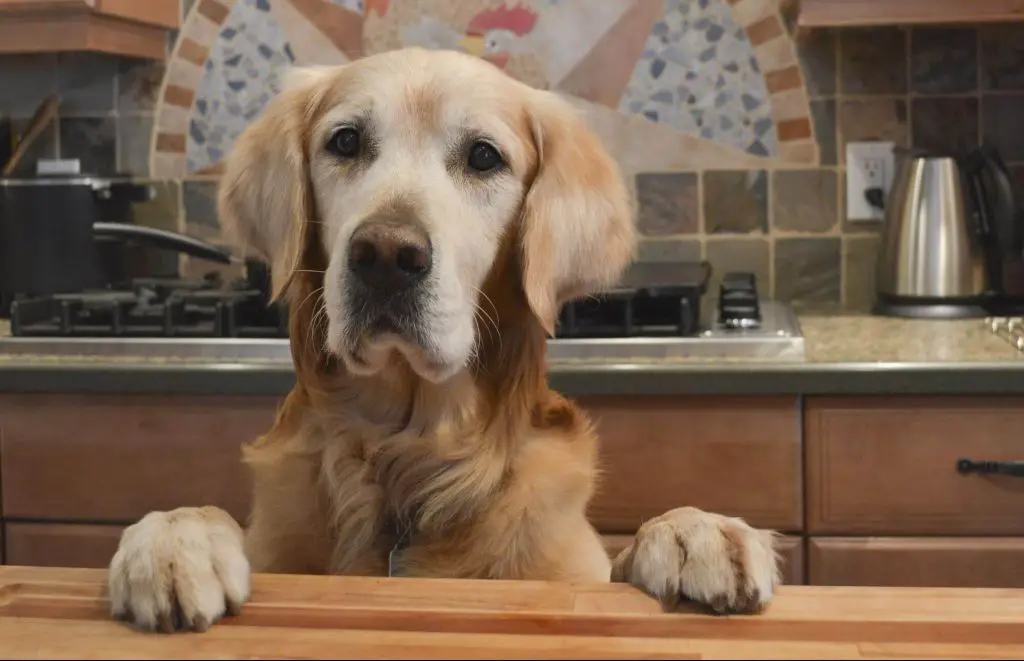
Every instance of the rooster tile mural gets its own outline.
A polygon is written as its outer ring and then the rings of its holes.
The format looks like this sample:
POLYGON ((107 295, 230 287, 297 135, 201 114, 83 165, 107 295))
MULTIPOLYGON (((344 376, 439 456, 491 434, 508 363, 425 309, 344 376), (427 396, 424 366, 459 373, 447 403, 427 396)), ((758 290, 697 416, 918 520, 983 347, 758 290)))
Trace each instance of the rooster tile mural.
POLYGON ((290 66, 343 63, 370 54, 406 46, 459 50, 483 58, 530 85, 562 93, 580 109, 628 172, 758 168, 774 164, 818 164, 818 153, 805 85, 794 44, 780 18, 777 0, 198 0, 189 13, 167 68, 151 139, 151 170, 155 176, 174 178, 218 173, 221 161, 241 131, 261 113, 278 89, 282 72, 290 66))

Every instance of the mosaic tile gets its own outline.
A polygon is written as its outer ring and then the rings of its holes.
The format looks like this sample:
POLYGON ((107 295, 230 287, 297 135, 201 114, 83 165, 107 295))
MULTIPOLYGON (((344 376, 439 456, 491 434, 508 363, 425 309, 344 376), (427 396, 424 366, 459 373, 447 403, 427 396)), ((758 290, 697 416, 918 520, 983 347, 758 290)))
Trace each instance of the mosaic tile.
POLYGON ((114 117, 106 118, 61 118, 60 123, 60 157, 67 159, 79 159, 81 172, 95 175, 108 176, 116 173, 116 125, 114 117))
POLYGON ((185 222, 190 232, 205 238, 220 236, 220 224, 216 206, 217 188, 217 182, 204 180, 185 180, 182 185, 183 207, 185 222))
POLYGON ((837 89, 837 40, 834 32, 830 30, 817 30, 810 33, 804 41, 799 42, 798 46, 801 65, 805 76, 808 94, 813 98, 834 96, 837 89))
POLYGON ((912 146, 944 153, 961 153, 978 145, 979 139, 979 108, 978 99, 970 97, 956 97, 954 98, 920 98, 912 100, 912 146))
POLYGON ((861 236, 859 237, 844 237, 843 242, 843 272, 844 308, 852 311, 869 312, 874 304, 877 295, 876 288, 876 270, 881 238, 874 236, 861 236))
POLYGON ((675 262, 686 262, 699 261, 701 257, 701 244, 699 240, 693 239, 676 240, 672 239, 663 239, 659 240, 644 240, 640 242, 636 261, 648 263, 675 262))
POLYGON ((284 32, 271 14, 267 0, 238 0, 230 12, 204 66, 205 71, 197 92, 187 143, 188 172, 195 172, 214 165, 221 160, 245 127, 261 114, 269 100, 280 91, 279 76, 294 60, 284 32))
POLYGON ((644 235, 651 236, 699 233, 698 180, 697 174, 687 173, 641 173, 636 176, 637 199, 639 208, 639 228, 644 235))
POLYGON ((834 170, 816 169, 818 170, 780 170, 773 173, 772 180, 772 225, 774 229, 790 231, 822 233, 831 230, 836 224, 838 219, 837 198, 837 176, 834 170))
POLYGON ((703 177, 703 203, 706 230, 709 234, 767 232, 768 228, 767 200, 768 196, 768 179, 766 171, 707 171, 703 177))
POLYGON ((811 101, 811 110, 815 136, 818 143, 820 165, 835 165, 837 161, 837 129, 836 104, 834 100, 829 99, 811 101))
POLYGON ((165 71, 163 63, 131 59, 123 59, 118 62, 117 83, 118 92, 117 103, 117 109, 120 114, 131 113, 147 112, 154 109, 156 105, 156 100, 165 71))
POLYGON ((839 303, 841 299, 841 239, 836 238, 780 238, 776 240, 774 253, 775 297, 780 301, 807 303, 839 303))
POLYGON ((1024 94, 1002 94, 998 95, 985 95, 982 99, 982 118, 984 138, 994 144, 1004 161, 1017 162, 1024 162, 1024 132, 1020 128, 1021 119, 1024 115, 1024 94))
POLYGON ((838 156, 841 163, 845 163, 845 146, 848 142, 871 141, 892 141, 898 146, 909 146, 909 136, 907 104, 905 99, 877 97, 879 98, 846 99, 840 102, 838 109, 838 122, 841 139, 838 156))
POLYGON ((65 116, 80 115, 102 115, 111 112, 115 106, 115 94, 114 90, 117 64, 116 58, 105 54, 83 52, 59 53, 58 89, 61 97, 60 113, 65 116))
POLYGON ((907 45, 906 30, 894 27, 879 28, 861 28, 844 30, 840 34, 840 51, 842 62, 840 69, 839 90, 841 94, 900 94, 907 92, 907 45))
POLYGON ((910 71, 911 91, 922 94, 937 94, 966 93, 977 89, 978 83, 977 43, 975 30, 966 28, 950 28, 946 29, 915 29, 911 35, 911 58, 910 71))
POLYGON ((365 4, 364 0, 328 0, 333 3, 358 14, 363 14, 365 10, 365 4))
POLYGON ((743 29, 736 24, 729 6, 723 0, 665 0, 663 19, 654 25, 643 53, 635 67, 619 107, 622 112, 640 115, 654 122, 665 123, 677 129, 730 145, 756 155, 772 155, 778 152, 778 140, 772 119, 768 91, 752 47, 743 29))
POLYGON ((153 126, 153 118, 149 116, 122 116, 117 119, 117 160, 119 173, 135 176, 149 176, 149 156, 153 126))
POLYGON ((3 65, 0 69, 0 112, 15 117, 31 117, 36 108, 47 95, 56 93, 58 88, 58 77, 57 54, 4 54, 3 65))
POLYGON ((989 25, 979 29, 982 77, 982 88, 988 90, 1024 90, 1024 26, 1018 24, 989 25))

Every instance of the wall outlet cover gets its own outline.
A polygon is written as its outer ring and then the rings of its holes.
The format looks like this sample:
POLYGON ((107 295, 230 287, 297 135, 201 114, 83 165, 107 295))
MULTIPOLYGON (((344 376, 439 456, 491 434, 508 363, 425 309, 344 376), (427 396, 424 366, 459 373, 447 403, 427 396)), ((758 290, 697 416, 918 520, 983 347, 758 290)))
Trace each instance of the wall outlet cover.
POLYGON ((846 145, 846 215, 849 222, 881 222, 884 218, 884 209, 872 204, 871 199, 884 203, 888 197, 895 171, 895 143, 887 141, 875 142, 851 142, 846 145))

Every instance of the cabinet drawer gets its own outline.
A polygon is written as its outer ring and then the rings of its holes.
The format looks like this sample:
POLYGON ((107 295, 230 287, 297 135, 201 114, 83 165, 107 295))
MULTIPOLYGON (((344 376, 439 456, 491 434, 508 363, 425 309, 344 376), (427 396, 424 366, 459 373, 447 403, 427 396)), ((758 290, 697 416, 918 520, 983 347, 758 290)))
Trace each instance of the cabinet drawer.
MULTIPOLYGON (((784 585, 800 585, 805 583, 805 544, 803 538, 796 536, 784 536, 779 539, 779 549, 783 562, 782 574, 784 585)), ((620 552, 629 546, 633 540, 633 535, 603 535, 602 540, 610 558, 615 559, 620 552)))
POLYGON ((71 524, 43 524, 9 523, 4 526, 6 564, 16 565, 97 568, 107 568, 117 548, 123 526, 71 524))
POLYGON ((241 462, 241 446, 270 430, 278 402, 272 398, 31 395, 0 397, 3 517, 18 519, 129 523, 154 510, 167 510, 182 506, 219 505, 241 520, 247 516, 250 490, 248 471, 241 462))
POLYGON ((923 587, 985 587, 1024 588, 1024 538, 910 538, 888 537, 858 538, 826 538, 809 539, 808 566, 809 583, 813 585, 923 587))
POLYGON ((956 464, 960 458, 990 461, 1024 460, 1024 398, 930 398, 810 398, 806 404, 807 487, 808 531, 815 534, 922 535, 1024 535, 1024 478, 958 473, 956 464))
POLYGON ((800 421, 797 399, 788 397, 711 398, 689 397, 618 397, 580 398, 576 401, 593 417, 599 436, 602 474, 588 516, 600 533, 633 533, 643 521, 680 506, 693 506, 712 512, 745 518, 752 526, 790 532, 801 531, 803 522, 800 421))

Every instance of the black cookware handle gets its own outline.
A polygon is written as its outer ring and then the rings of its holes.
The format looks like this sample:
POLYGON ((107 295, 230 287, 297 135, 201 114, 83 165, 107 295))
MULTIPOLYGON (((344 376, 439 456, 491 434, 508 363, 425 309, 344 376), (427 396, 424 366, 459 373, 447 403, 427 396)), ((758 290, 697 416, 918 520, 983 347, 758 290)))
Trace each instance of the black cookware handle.
POLYGON ((159 247, 184 253, 191 256, 224 264, 240 263, 242 261, 229 252, 202 240, 182 234, 154 228, 123 223, 97 222, 93 224, 94 234, 127 240, 139 240, 159 247))
POLYGON ((1004 475, 1016 477, 1024 477, 1024 461, 976 461, 966 458, 960 458, 957 463, 957 469, 959 473, 966 475, 971 473, 1004 475))
POLYGON ((987 171, 991 182, 995 190, 990 191, 993 214, 991 220, 997 243, 996 248, 1001 258, 1018 258, 1021 249, 1023 216, 1018 208, 1008 170, 996 149, 985 144, 980 150, 983 158, 983 169, 987 171))

